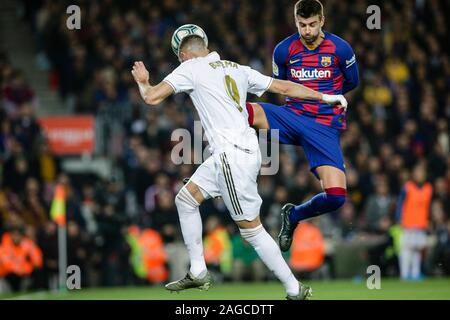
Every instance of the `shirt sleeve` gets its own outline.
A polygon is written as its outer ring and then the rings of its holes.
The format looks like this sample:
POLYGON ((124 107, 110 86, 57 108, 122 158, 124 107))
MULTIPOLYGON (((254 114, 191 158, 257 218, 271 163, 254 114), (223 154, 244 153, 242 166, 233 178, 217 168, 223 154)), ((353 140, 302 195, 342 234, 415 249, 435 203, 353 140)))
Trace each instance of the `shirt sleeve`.
POLYGON ((257 71, 245 65, 244 69, 246 72, 248 76, 248 92, 249 92, 258 96, 259 97, 267 91, 267 90, 270 86, 273 80, 271 77, 264 75, 257 71))
POLYGON ((275 48, 273 54, 272 61, 273 77, 277 79, 286 80, 286 67, 287 49, 283 42, 280 42, 275 48))
POLYGON ((350 45, 347 42, 343 41, 338 47, 337 50, 337 54, 340 60, 340 69, 343 74, 344 78, 343 89, 343 94, 347 93, 357 87, 359 83, 359 75, 358 64, 356 58, 356 56, 353 51, 350 45))
POLYGON ((194 75, 192 69, 192 64, 182 63, 171 73, 162 80, 170 85, 173 89, 175 94, 182 92, 189 93, 194 90, 194 75))

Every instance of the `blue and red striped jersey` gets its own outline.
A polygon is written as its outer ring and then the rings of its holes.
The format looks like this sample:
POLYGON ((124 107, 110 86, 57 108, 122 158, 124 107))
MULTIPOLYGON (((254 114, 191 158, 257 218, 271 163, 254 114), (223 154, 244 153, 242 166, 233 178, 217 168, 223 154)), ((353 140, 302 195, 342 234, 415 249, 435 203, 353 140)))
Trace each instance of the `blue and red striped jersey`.
MULTIPOLYGON (((343 39, 329 32, 324 32, 325 37, 318 47, 312 50, 309 49, 301 42, 299 33, 295 33, 282 41, 275 47, 273 55, 273 74, 274 78, 292 81, 326 94, 344 94, 357 86, 359 81, 359 76, 358 67, 355 55, 350 45, 343 39)), ((340 129, 346 129, 346 120, 342 110, 337 107, 311 100, 302 100, 286 98, 286 105, 296 113, 315 118, 315 121, 322 124, 340 129)))

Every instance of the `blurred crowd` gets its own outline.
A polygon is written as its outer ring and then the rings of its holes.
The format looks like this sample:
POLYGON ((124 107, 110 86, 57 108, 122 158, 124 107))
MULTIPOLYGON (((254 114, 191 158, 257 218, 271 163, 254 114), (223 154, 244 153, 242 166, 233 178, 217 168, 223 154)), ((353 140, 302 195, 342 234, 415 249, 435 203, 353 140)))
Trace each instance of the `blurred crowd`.
MULTIPOLYGON (((34 31, 39 67, 48 70, 52 87, 61 95, 66 109, 72 113, 95 115, 102 134, 96 156, 109 156, 114 164, 114 175, 106 180, 91 174, 73 176, 62 170, 61 159, 50 152, 35 115, 38 105, 32 84, 27 83, 19 66, 12 66, 5 54, 0 59, 0 182, 0 234, 12 236, 15 244, 30 240, 42 257, 31 260, 32 287, 47 287, 57 272, 56 226, 49 218, 49 210, 56 183, 63 183, 68 193, 66 204, 68 224, 69 264, 78 264, 84 271, 83 286, 127 285, 146 282, 132 268, 133 247, 131 225, 144 230, 155 229, 165 249, 162 260, 168 271, 152 278, 156 282, 183 276, 188 262, 181 235, 174 199, 183 182, 196 169, 194 164, 175 165, 171 159, 171 151, 176 142, 171 141, 171 133, 178 128, 185 128, 194 134, 195 110, 186 95, 177 95, 158 107, 145 107, 130 72, 133 61, 142 60, 150 71, 151 83, 157 83, 179 64, 170 47, 170 37, 179 24, 192 23, 200 25, 208 34, 210 50, 217 50, 222 58, 248 65, 266 74, 271 75, 271 57, 274 45, 296 31, 293 16, 294 1, 201 1, 95 0, 76 1, 81 9, 81 30, 68 30, 66 25, 68 1, 24 1, 24 18, 34 31)), ((449 27, 444 14, 450 11, 447 1, 358 1, 352 4, 336 0, 324 0, 326 20, 325 29, 342 37, 352 45, 359 62, 361 85, 349 94, 348 129, 342 133, 341 143, 346 162, 348 189, 348 201, 340 211, 308 222, 303 233, 312 236, 304 240, 298 234, 298 252, 290 252, 290 264, 300 272, 315 270, 326 264, 333 277, 333 250, 329 243, 358 241, 371 244, 367 259, 373 264, 385 266, 382 270, 386 275, 398 275, 398 249, 395 228, 399 222, 396 217, 398 198, 405 183, 411 180, 413 168, 420 167, 433 190, 424 253, 423 273, 428 276, 450 274, 450 162, 449 147, 450 89, 449 27), (380 4, 382 13, 381 30, 366 29, 367 5, 380 4), (314 241, 319 249, 309 257, 312 266, 302 265, 301 241, 314 241)), ((221 200, 216 198, 201 206, 205 236, 205 254, 211 267, 225 279, 265 279, 270 276, 249 246, 241 240, 221 200)), ((280 150, 280 170, 275 176, 259 176, 259 189, 263 202, 261 213, 263 223, 275 237, 280 227, 279 209, 286 202, 302 203, 320 190, 320 185, 311 173, 302 150, 284 145, 280 150)), ((267 94, 264 100, 283 105, 283 97, 267 94)), ((6 248, 9 237, 2 242, 6 248)), ((254 95, 248 101, 258 101, 254 95)))

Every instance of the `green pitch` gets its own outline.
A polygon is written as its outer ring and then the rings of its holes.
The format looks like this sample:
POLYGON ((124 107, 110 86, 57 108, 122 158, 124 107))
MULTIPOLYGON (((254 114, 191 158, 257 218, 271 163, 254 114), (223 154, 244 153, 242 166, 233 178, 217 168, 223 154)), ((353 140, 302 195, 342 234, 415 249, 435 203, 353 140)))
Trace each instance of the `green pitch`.
MULTIPOLYGON (((285 295, 282 285, 273 281, 265 283, 235 283, 217 284, 205 292, 194 289, 179 293, 169 293, 162 286, 107 288, 92 289, 88 288, 64 293, 55 293, 41 292, 13 295, 0 295, 4 299, 79 299, 83 300, 100 299, 127 299, 140 300, 144 299, 157 300, 225 300, 229 299, 238 300, 275 300, 284 299, 285 295)), ((419 300, 426 299, 443 299, 450 300, 450 278, 442 278, 440 279, 429 279, 418 282, 403 282, 398 280, 386 279, 381 280, 381 289, 368 290, 365 281, 356 282, 349 280, 325 281, 304 281, 313 287, 313 300, 356 300, 363 299, 367 300, 392 299, 415 299, 419 300)))

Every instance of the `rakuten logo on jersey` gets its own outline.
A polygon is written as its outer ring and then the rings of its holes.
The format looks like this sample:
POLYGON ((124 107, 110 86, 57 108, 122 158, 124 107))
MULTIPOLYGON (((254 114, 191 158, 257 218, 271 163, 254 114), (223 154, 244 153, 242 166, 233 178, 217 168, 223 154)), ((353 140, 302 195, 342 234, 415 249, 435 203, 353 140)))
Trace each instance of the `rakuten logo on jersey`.
POLYGON ((311 80, 326 79, 331 78, 332 74, 331 70, 306 69, 303 68, 298 70, 295 69, 291 69, 291 77, 299 81, 306 81, 311 80))

